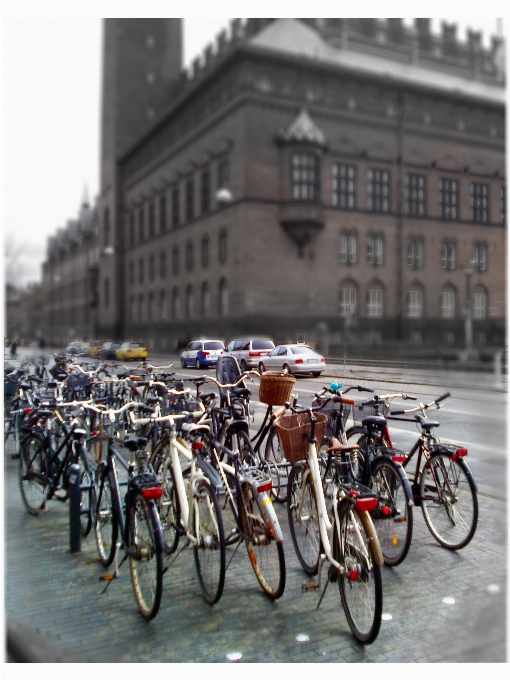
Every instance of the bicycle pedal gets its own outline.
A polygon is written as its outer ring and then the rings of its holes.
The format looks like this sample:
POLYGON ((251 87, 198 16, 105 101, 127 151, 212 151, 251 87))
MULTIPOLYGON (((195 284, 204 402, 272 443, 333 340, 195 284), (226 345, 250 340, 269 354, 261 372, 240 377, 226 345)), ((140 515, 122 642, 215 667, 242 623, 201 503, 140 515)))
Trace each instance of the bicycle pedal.
POLYGON ((115 572, 111 574, 109 574, 99 577, 100 582, 101 581, 111 581, 117 578, 118 578, 115 572))
POLYGON ((310 582, 302 584, 302 591, 303 593, 308 592, 311 590, 317 590, 319 587, 317 583, 313 582, 310 582))

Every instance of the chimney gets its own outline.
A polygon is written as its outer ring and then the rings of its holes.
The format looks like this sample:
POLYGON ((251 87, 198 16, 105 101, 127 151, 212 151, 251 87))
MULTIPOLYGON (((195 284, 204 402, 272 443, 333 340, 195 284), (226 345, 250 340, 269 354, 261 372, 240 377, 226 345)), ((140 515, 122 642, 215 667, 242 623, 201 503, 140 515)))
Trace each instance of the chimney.
POLYGON ((457 51, 456 32, 457 28, 456 24, 447 24, 446 22, 442 22, 443 44, 443 48, 445 56, 456 57, 457 51))
POLYGON ((387 19, 388 25, 387 35, 390 42, 397 43, 402 43, 403 37, 403 30, 402 19, 398 18, 391 18, 387 19))
POLYGON ((415 23, 416 30, 418 37, 418 44, 420 49, 426 51, 430 51, 432 47, 431 35, 430 30, 430 19, 426 18, 416 18, 415 23))

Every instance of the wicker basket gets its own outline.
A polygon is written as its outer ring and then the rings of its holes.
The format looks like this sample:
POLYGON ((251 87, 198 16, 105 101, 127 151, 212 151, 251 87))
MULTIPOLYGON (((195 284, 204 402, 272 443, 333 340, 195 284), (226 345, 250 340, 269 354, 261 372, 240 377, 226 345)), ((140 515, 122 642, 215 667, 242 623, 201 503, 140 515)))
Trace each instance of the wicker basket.
MULTIPOLYGON (((284 450, 286 459, 291 463, 307 459, 309 442, 307 435, 311 433, 311 424, 310 417, 307 413, 282 416, 274 422, 278 430, 284 450)), ((315 437, 319 445, 323 441, 324 432, 328 419, 327 415, 316 411, 315 437)))
POLYGON ((295 378, 289 375, 285 375, 278 372, 269 371, 263 373, 261 376, 259 394, 259 398, 262 403, 273 406, 280 406, 291 400, 293 386, 296 382, 295 378))

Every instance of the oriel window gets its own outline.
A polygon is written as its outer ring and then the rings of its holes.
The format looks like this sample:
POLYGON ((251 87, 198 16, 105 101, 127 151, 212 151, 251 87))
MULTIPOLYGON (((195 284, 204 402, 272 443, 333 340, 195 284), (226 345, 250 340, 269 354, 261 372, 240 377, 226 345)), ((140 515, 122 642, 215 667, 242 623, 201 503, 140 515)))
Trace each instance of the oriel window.
POLYGON ((292 155, 291 166, 291 194, 293 199, 316 202, 319 200, 319 159, 315 154, 307 153, 296 153, 292 155))

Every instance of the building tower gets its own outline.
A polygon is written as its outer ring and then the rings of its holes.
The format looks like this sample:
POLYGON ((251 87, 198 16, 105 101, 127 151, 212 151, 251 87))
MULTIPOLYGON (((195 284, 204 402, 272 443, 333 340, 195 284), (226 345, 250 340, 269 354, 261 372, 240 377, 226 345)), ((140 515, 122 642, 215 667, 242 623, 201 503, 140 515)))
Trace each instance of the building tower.
POLYGON ((170 104, 178 88, 182 65, 182 20, 173 18, 129 19, 104 19, 103 30, 103 52, 99 219, 100 268, 99 277, 99 303, 97 332, 100 336, 117 337, 121 332, 123 311, 122 298, 123 246, 120 178, 118 168, 119 159, 144 133, 170 104))

